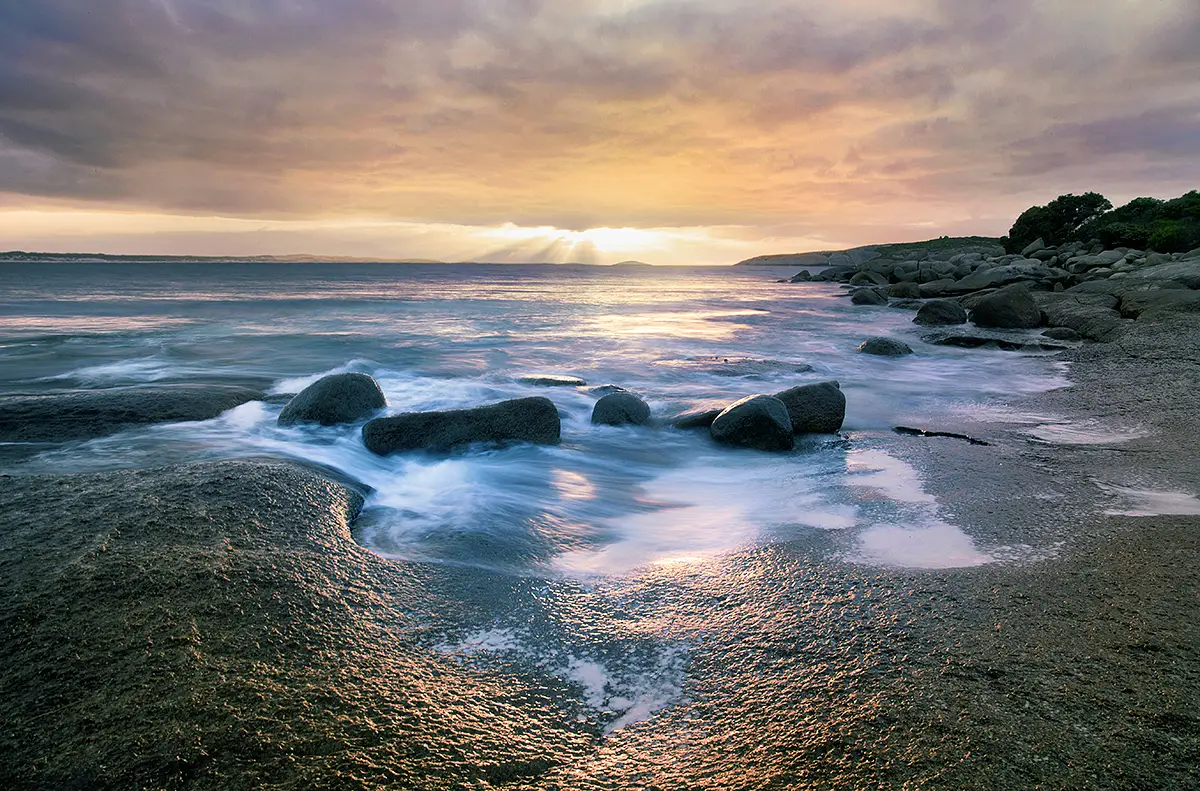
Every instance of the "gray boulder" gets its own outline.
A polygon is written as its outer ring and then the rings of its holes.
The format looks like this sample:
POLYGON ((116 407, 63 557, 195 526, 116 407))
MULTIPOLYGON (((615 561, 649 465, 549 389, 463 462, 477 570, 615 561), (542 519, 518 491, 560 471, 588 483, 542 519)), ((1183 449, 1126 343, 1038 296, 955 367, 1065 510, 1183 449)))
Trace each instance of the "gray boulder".
POLYGON ((909 355, 914 352, 908 345, 893 339, 880 337, 866 340, 858 347, 858 352, 874 355, 896 357, 909 355))
POLYGON ((1030 259, 1019 260, 1010 264, 985 269, 981 268, 969 276, 957 282, 948 290, 952 293, 964 293, 989 288, 996 288, 1015 283, 1027 281, 1046 281, 1054 279, 1055 273, 1041 261, 1030 259))
POLYGON ((591 419, 592 424, 616 426, 625 425, 644 425, 650 421, 651 410, 648 404, 641 398, 631 392, 616 392, 604 396, 596 402, 591 419))
POLYGON ((923 296, 921 288, 916 282, 903 282, 903 281, 891 285, 887 288, 887 292, 890 297, 905 299, 918 299, 923 296))
POLYGON ((800 386, 775 394, 776 398, 783 402, 789 415, 794 433, 836 433, 842 426, 845 416, 846 400, 837 381, 829 381, 815 384, 800 386))
POLYGON ((790 450, 795 446, 791 422, 788 411, 783 402, 775 397, 758 394, 739 400, 722 411, 710 426, 711 437, 719 443, 768 451, 790 450))
POLYGON ((1046 249, 1045 241, 1041 238, 1039 238, 1031 243, 1022 250, 1022 256, 1028 258, 1034 253, 1046 249))
POLYGON ((852 293, 851 300, 854 305, 886 305, 889 299, 878 290, 874 288, 860 288, 852 293))
POLYGON ((930 300, 921 306, 912 322, 922 325, 954 325, 967 323, 967 316, 965 309, 959 304, 951 300, 930 300))
MULTIPOLYGON (((1096 341, 1107 342, 1113 340, 1125 331, 1127 325, 1115 309, 1117 298, 1104 294, 1067 293, 1059 294, 1043 293, 1035 297, 1048 325, 1055 329, 1062 330, 1096 341)), ((1056 338, 1051 332, 1043 333, 1047 337, 1056 338)), ((1076 338, 1064 337, 1059 340, 1072 340, 1076 338)))
POLYGON ((303 390, 289 401, 279 415, 278 422, 279 426, 288 426, 304 423, 313 423, 327 426, 356 422, 387 406, 384 394, 374 378, 363 373, 344 373, 324 377, 303 390))
POLYGON ((378 455, 417 450, 447 451, 456 447, 476 442, 494 443, 527 442, 542 444, 557 444, 561 435, 561 419, 553 402, 543 396, 510 400, 492 405, 470 409, 405 414, 372 420, 363 427, 362 436, 367 449, 378 455))
POLYGON ((918 289, 920 298, 932 298, 942 296, 954 288, 956 281, 950 278, 943 278, 920 284, 918 289))
POLYGON ((888 285, 888 279, 881 274, 871 271, 864 271, 858 273, 851 278, 850 285, 857 286, 867 286, 871 285, 882 286, 888 285))
POLYGON ((1039 327, 1042 321, 1042 313, 1027 287, 1021 283, 1003 288, 979 302, 972 312, 971 319, 977 326, 995 328, 1022 329, 1039 327))
POLYGON ((806 269, 798 273, 791 278, 789 282, 793 283, 808 282, 812 280, 812 276, 810 271, 806 269))
POLYGON ((161 423, 209 420, 232 408, 265 397, 262 392, 248 388, 223 385, 170 385, 165 386, 76 391, 52 394, 0 397, 0 442, 22 442, 53 443, 96 438, 134 427, 161 423))

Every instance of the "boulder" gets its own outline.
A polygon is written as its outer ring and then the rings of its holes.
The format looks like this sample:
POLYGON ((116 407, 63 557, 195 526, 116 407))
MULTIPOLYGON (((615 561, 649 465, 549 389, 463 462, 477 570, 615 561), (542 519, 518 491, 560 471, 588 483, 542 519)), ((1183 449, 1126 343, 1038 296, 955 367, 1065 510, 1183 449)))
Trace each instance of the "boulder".
POLYGON ((806 269, 798 273, 791 278, 789 282, 794 283, 805 282, 809 282, 813 279, 810 271, 806 269))
POLYGON ((651 410, 648 404, 641 398, 631 392, 617 392, 605 395, 596 402, 591 419, 592 424, 615 426, 624 425, 644 425, 649 422, 651 410))
POLYGON ((357 422, 386 407, 387 403, 381 388, 373 377, 360 373, 344 373, 324 377, 303 390, 288 402, 279 415, 278 422, 279 426, 290 426, 303 423, 312 423, 327 426, 357 422))
POLYGON ((922 325, 953 325, 966 323, 967 317, 965 309, 956 302, 949 300, 930 300, 921 306, 913 322, 922 325))
POLYGON ((919 299, 922 295, 921 287, 917 284, 913 282, 903 282, 903 281, 891 285, 887 288, 887 292, 890 297, 905 299, 919 299))
POLYGON ((890 338, 870 338, 858 346, 858 352, 874 355, 896 357, 912 354, 913 350, 908 345, 890 338))
POLYGON ((1027 287, 1021 283, 1003 288, 982 300, 972 311, 971 319, 977 326, 994 328, 1023 329, 1038 327, 1042 321, 1041 311, 1027 287))
POLYGON ((517 381, 523 384, 546 387, 581 387, 587 384, 585 380, 575 377, 570 376, 549 374, 545 375, 538 375, 528 375, 519 377, 517 381))
POLYGON ((405 414, 372 420, 363 427, 362 435, 366 447, 377 455, 416 450, 448 451, 456 447, 476 442, 494 443, 527 442, 542 444, 557 444, 561 434, 561 419, 553 402, 544 397, 527 397, 470 409, 405 414))
POLYGON ((797 387, 775 394, 776 398, 783 402, 790 417, 794 433, 835 433, 841 428, 845 417, 846 400, 836 380, 797 387))
POLYGON ((1027 259, 1014 262, 1010 264, 985 269, 981 268, 969 276, 957 282, 948 290, 952 293, 965 293, 990 288, 997 288, 1015 283, 1029 281, 1048 281, 1054 279, 1055 273, 1041 261, 1027 259))
POLYGON ((1033 242, 1026 246, 1022 251, 1022 256, 1028 258, 1034 253, 1045 249, 1046 247, 1044 240, 1045 239, 1039 238, 1033 242))
POLYGON ((0 397, 0 442, 22 442, 53 443, 96 438, 134 427, 162 423, 209 420, 232 408, 265 397, 262 392, 248 388, 224 385, 164 385, 164 386, 75 391, 50 394, 0 397))
MULTIPOLYGON (((1066 330, 1081 337, 1104 342, 1112 341, 1126 330, 1126 324, 1115 309, 1118 300, 1111 295, 1072 293, 1056 294, 1044 293, 1035 297, 1047 324, 1053 328, 1066 330)), ((1056 338, 1047 331, 1046 337, 1056 338)), ((1071 340, 1075 338, 1066 337, 1058 339, 1071 340)))
POLYGON ((874 288, 860 288, 852 293, 851 300, 854 305, 886 305, 889 299, 878 290, 874 288))
POLYGON ((920 284, 918 288, 918 296, 924 298, 932 298, 939 297, 945 294, 953 288, 956 282, 953 278, 942 278, 929 282, 920 284))
POLYGON ((791 450, 794 446, 794 439, 788 410, 780 399, 771 396, 758 394, 744 398, 729 406, 719 414, 710 427, 711 435, 718 443, 769 451, 791 450))
POLYGON ((858 273, 851 278, 850 285, 857 286, 873 285, 880 286, 884 286, 888 285, 888 279, 881 274, 871 271, 864 271, 858 273))

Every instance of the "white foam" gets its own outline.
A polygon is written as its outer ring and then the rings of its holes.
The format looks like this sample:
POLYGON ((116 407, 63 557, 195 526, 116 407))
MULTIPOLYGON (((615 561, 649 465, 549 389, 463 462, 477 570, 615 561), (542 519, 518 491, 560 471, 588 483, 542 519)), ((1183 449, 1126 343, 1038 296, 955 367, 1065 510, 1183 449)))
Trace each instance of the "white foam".
POLYGON ((434 650, 463 660, 476 659, 488 660, 496 655, 519 655, 550 674, 578 687, 581 702, 601 716, 612 718, 602 728, 606 735, 652 718, 656 714, 682 699, 687 647, 680 645, 665 646, 655 652, 649 667, 636 668, 641 662, 631 656, 628 668, 618 670, 585 653, 564 653, 557 649, 547 648, 513 629, 493 628, 468 635, 456 643, 440 645, 434 650))
POLYGON ((149 383, 172 379, 185 379, 191 377, 201 377, 211 372, 206 369, 193 366, 180 365, 152 356, 82 367, 51 377, 47 377, 46 381, 59 380, 69 380, 76 381, 89 385, 109 385, 127 383, 149 383))
POLYGON ((1127 507, 1109 509, 1103 512, 1107 515, 1138 517, 1167 516, 1187 516, 1200 515, 1200 499, 1191 494, 1183 492, 1128 488, 1098 483, 1100 488, 1116 495, 1127 502, 1127 507))
POLYGON ((979 550, 970 537, 957 527, 938 519, 924 523, 911 525, 877 524, 862 531, 858 537, 858 546, 848 558, 866 564, 921 569, 943 569, 979 566, 993 562, 994 557, 979 550))
POLYGON ((847 470, 851 477, 850 481, 852 485, 880 490, 888 498, 897 502, 935 504, 936 498, 924 490, 923 484, 918 473, 914 467, 881 451, 875 450, 860 450, 848 454, 847 470))
POLYGON ((1142 429, 1132 429, 1121 431, 1113 430, 1094 422, 1073 423, 1069 422, 1053 422, 1042 424, 1026 430, 1025 433, 1042 442, 1060 445, 1107 445, 1124 443, 1149 436, 1150 431, 1142 429))

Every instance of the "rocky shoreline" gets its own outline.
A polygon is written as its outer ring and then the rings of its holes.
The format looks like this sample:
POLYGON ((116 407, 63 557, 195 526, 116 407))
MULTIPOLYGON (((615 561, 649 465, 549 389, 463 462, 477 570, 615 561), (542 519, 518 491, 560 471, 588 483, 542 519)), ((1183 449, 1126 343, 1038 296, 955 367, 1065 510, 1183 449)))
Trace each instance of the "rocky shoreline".
POLYGON ((855 304, 917 309, 916 323, 926 325, 972 324, 989 329, 1030 329, 1049 326, 1046 336, 1058 340, 1113 341, 1129 328, 1131 319, 1200 311, 1200 249, 1178 254, 1153 253, 1127 248, 1104 249, 1102 244, 1071 243, 1049 248, 1040 238, 1018 254, 1005 254, 1002 247, 974 244, 963 247, 889 249, 889 256, 868 247, 826 258, 826 268, 815 274, 805 269, 786 282, 836 282, 851 286, 850 297, 855 304))
MULTIPOLYGON (((713 630, 696 659, 694 699, 639 729, 608 738, 578 721, 558 689, 464 666, 432 649, 427 633, 461 606, 456 592, 468 588, 501 601, 525 585, 509 577, 390 562, 362 548, 352 536, 364 492, 319 470, 266 459, 74 476, 0 476, 0 662, 0 786, 13 789, 240 788, 591 788, 714 783, 727 788, 1195 788, 1200 782, 1200 631, 1194 614, 1200 582, 1200 517, 1186 513, 1140 516, 1097 513, 1098 485, 1195 492, 1195 460, 1200 457, 1200 313, 1191 312, 1200 255, 1137 265, 1127 272, 1068 271, 1054 251, 1055 282, 1029 277, 993 286, 1029 289, 1047 324, 1061 310, 1084 336, 1106 341, 1073 346, 1060 354, 1072 367, 1073 386, 1013 405, 1147 432, 1129 441, 1076 446, 1036 443, 1021 424, 988 423, 954 428, 989 441, 979 445, 933 436, 905 437, 898 446, 962 522, 987 537, 1014 523, 1041 520, 1063 534, 1063 551, 1044 561, 938 573, 856 571, 819 563, 752 583, 766 595, 765 613, 795 607, 797 589, 826 603, 806 621, 813 635, 776 635, 768 618, 744 618, 733 600, 712 611, 713 630), (722 666, 758 667, 763 692, 721 684, 722 666), (752 724, 781 705, 799 717, 787 732, 759 733, 752 724), (846 588, 826 591, 831 574, 846 588), (865 643, 863 659, 844 651, 865 643)), ((931 259, 927 275, 894 265, 888 278, 922 287, 947 264, 972 270, 958 281, 1012 266, 996 255, 974 261, 931 259)), ((89 413, 70 426, 138 424, 120 404, 104 417, 89 413)), ((197 420, 222 399, 255 397, 221 390, 187 407, 197 420)), ((887 264, 866 261, 830 280, 882 273, 887 264)))

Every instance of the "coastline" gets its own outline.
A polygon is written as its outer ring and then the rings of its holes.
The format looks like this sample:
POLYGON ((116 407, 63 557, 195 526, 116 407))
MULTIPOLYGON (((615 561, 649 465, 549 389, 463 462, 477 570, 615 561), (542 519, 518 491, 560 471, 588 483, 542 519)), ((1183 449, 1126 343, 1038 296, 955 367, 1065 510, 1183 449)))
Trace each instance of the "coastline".
MULTIPOLYGON (((2 478, 5 664, 0 779, 8 788, 120 788, 140 784, 172 788, 452 787, 621 788, 652 778, 664 787, 708 781, 726 787, 908 787, 1187 788, 1196 785, 1200 762, 1200 638, 1193 615, 1200 565, 1197 516, 1122 517, 1095 514, 1096 479, 1118 486, 1186 488, 1197 450, 1200 316, 1142 317, 1119 340, 1068 350, 1072 387, 1010 403, 1017 411, 1044 410, 1072 420, 1151 428, 1154 434, 1111 445, 1054 445, 1032 441, 1021 423, 985 422, 968 430, 1000 441, 984 448, 952 440, 913 438, 895 442, 958 521, 1003 544, 1007 524, 1037 522, 1067 541, 1056 558, 933 573, 841 569, 851 600, 841 602, 845 626, 818 612, 807 621, 815 635, 804 649, 733 609, 713 617, 731 635, 698 658, 693 703, 613 738, 562 715, 561 691, 541 678, 515 689, 510 678, 470 668, 430 650, 427 635, 454 612, 457 586, 492 586, 500 599, 524 585, 500 574, 467 582, 455 569, 394 564, 365 551, 350 536, 358 495, 310 470, 278 463, 227 462, 164 470, 29 480, 2 478), (717 664, 740 659, 774 669, 761 690, 725 688, 717 664), (718 739, 757 711, 804 727, 718 739), (645 747, 670 734, 679 741, 667 766, 645 747), (891 644, 890 653, 844 654, 844 641, 891 644), (61 542, 49 547, 39 540, 50 529, 61 542), (707 739, 704 749, 686 749, 692 737, 707 739)), ((788 569, 778 582, 821 590, 819 562, 805 578, 788 569)), ((796 606, 782 592, 757 591, 763 611, 796 606)))

